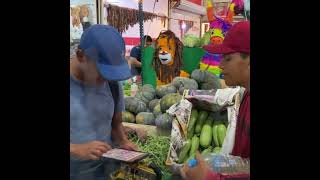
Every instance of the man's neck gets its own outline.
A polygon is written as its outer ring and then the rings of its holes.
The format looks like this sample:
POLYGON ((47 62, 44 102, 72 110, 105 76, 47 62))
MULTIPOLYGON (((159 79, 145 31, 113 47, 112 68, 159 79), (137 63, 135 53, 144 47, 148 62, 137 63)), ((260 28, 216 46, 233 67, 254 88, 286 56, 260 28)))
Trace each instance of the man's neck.
POLYGON ((82 75, 81 77, 81 73, 76 66, 76 60, 73 58, 70 62, 70 76, 80 82, 83 83, 83 80, 84 82, 82 75))

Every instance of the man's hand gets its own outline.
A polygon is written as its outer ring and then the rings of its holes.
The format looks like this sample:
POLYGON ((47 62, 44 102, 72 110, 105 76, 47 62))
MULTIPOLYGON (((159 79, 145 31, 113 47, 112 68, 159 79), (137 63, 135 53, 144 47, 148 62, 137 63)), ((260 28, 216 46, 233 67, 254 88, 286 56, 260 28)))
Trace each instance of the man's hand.
POLYGON ((186 180, 204 180, 207 174, 210 170, 210 169, 209 165, 205 162, 203 158, 198 151, 196 154, 196 159, 198 163, 197 164, 195 167, 190 167, 188 166, 188 162, 186 162, 180 172, 181 176, 186 180))
POLYGON ((71 154, 75 155, 84 160, 99 160, 102 155, 102 154, 107 152, 107 151, 112 149, 113 148, 109 145, 103 142, 99 141, 94 141, 83 144, 71 144, 70 147, 71 148, 70 150, 71 154))
POLYGON ((120 144, 119 144, 121 149, 124 149, 134 151, 138 151, 138 149, 137 145, 136 145, 130 141, 129 140, 124 142, 120 144))

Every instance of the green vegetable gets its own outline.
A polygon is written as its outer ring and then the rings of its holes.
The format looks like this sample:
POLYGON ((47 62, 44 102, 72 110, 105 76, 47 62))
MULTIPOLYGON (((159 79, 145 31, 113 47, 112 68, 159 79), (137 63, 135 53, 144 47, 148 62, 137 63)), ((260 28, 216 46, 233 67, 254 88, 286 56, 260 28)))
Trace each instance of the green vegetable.
POLYGON ((174 104, 178 102, 182 99, 182 96, 177 93, 171 93, 166 95, 160 100, 160 104, 161 110, 164 114, 168 108, 169 109, 173 104, 174 104))
POLYGON ((196 153, 197 149, 198 151, 199 145, 199 136, 198 138, 195 134, 192 138, 191 143, 191 148, 189 153, 190 157, 193 153, 196 153))
POLYGON ((199 47, 201 45, 201 41, 200 38, 192 34, 188 34, 184 36, 182 40, 184 46, 189 47, 199 47))
POLYGON ((131 85, 127 82, 126 81, 123 87, 124 90, 130 90, 131 89, 131 85))
POLYGON ((191 139, 193 137, 195 125, 198 117, 198 113, 197 109, 192 109, 192 110, 188 126, 187 135, 188 139, 191 139))
POLYGON ((212 128, 211 123, 212 125, 212 119, 208 118, 210 119, 207 119, 201 131, 200 140, 200 145, 205 148, 208 148, 210 145, 212 141, 212 128))
POLYGON ((148 105, 149 102, 154 99, 154 98, 156 94, 155 90, 152 85, 148 84, 145 84, 145 85, 141 87, 141 88, 137 93, 135 97, 136 97, 141 100, 148 105))
POLYGON ((172 93, 176 93, 177 91, 176 87, 170 84, 166 85, 163 85, 156 88, 156 94, 158 98, 161 98, 167 94, 172 93))
MULTIPOLYGON (((207 88, 211 87, 208 85, 216 86, 216 88, 220 88, 220 82, 219 78, 207 71, 198 69, 195 69, 191 74, 191 78, 197 81, 199 85, 200 84, 201 84, 200 87, 201 88, 202 83, 211 83, 206 85, 207 87, 205 88, 207 88)), ((204 88, 203 86, 202 88, 204 88)))
POLYGON ((219 144, 222 146, 226 133, 226 129, 227 130, 224 124, 221 124, 217 126, 217 133, 219 144))
POLYGON ((163 113, 161 111, 160 103, 159 103, 154 107, 153 112, 153 113, 156 118, 163 113))
POLYGON ((220 153, 221 149, 221 147, 215 147, 212 152, 213 153, 220 153))
POLYGON ((186 158, 187 156, 188 158, 188 153, 191 147, 191 143, 190 140, 188 140, 185 145, 184 145, 180 151, 179 155, 179 159, 178 163, 180 164, 183 163, 186 158))
POLYGON ((142 152, 146 152, 150 154, 150 156, 149 157, 145 159, 145 161, 154 163, 160 168, 163 173, 170 173, 170 171, 165 164, 165 163, 169 149, 170 143, 170 137, 166 136, 148 136, 145 142, 145 143, 140 142, 140 141, 136 135, 133 136, 128 138, 134 143, 135 143, 142 152))
POLYGON ((155 123, 155 118, 153 114, 154 113, 148 112, 141 112, 137 114, 136 119, 136 123, 139 124, 154 125, 155 123))
POLYGON ((122 113, 122 121, 125 122, 134 123, 135 121, 135 117, 132 113, 125 111, 123 112, 122 113))
POLYGON ((148 105, 149 109, 152 110, 153 110, 156 105, 160 103, 160 99, 154 99, 150 101, 148 105))
POLYGON ((171 84, 175 86, 179 91, 180 94, 182 95, 184 91, 184 90, 188 89, 192 89, 194 90, 198 89, 198 84, 194 79, 190 79, 186 77, 175 77, 172 82, 171 84))
POLYGON ((145 103, 139 99, 135 97, 126 97, 124 98, 125 104, 125 110, 126 110, 135 114, 138 114, 140 112, 145 112, 147 109, 147 107, 145 103))
POLYGON ((218 125, 214 124, 212 128, 212 132, 214 144, 217 148, 218 147, 220 146, 219 143, 217 133, 217 129, 218 125))
POLYGON ((221 83, 219 79, 217 78, 213 80, 210 80, 207 82, 201 84, 200 87, 201 90, 207 90, 216 89, 220 89, 221 87, 221 83))
POLYGON ((169 113, 163 113, 165 114, 158 115, 155 120, 155 125, 160 128, 165 129, 171 129, 172 125, 173 117, 168 114, 169 113))
POLYGON ((156 94, 155 90, 153 86, 149 84, 146 84, 142 86, 141 90, 146 92, 150 92, 151 93, 155 96, 156 94))
POLYGON ((126 96, 130 96, 131 94, 131 90, 124 90, 124 95, 126 96))
POLYGON ((201 128, 202 130, 203 125, 206 120, 208 116, 208 112, 206 111, 200 111, 199 114, 197 122, 195 129, 195 133, 199 135, 201 132, 201 128))
POLYGON ((207 149, 203 150, 201 154, 204 155, 205 155, 212 152, 212 146, 208 147, 207 149))

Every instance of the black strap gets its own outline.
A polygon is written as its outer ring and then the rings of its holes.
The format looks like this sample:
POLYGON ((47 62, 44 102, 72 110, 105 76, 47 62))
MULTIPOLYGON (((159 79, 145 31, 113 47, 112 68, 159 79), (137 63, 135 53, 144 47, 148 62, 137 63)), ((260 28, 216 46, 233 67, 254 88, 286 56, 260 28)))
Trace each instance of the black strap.
POLYGON ((118 103, 119 91, 120 93, 119 89, 119 85, 117 81, 109 81, 108 84, 109 82, 109 86, 111 91, 115 106, 116 106, 117 101, 118 103))

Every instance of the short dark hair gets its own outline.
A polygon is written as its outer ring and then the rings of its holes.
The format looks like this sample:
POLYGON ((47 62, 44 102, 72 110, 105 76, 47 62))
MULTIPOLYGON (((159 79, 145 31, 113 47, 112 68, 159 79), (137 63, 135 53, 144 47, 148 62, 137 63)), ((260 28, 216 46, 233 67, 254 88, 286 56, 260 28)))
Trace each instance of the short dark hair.
POLYGON ((144 38, 145 42, 152 42, 152 38, 148 35, 145 35, 144 38))

